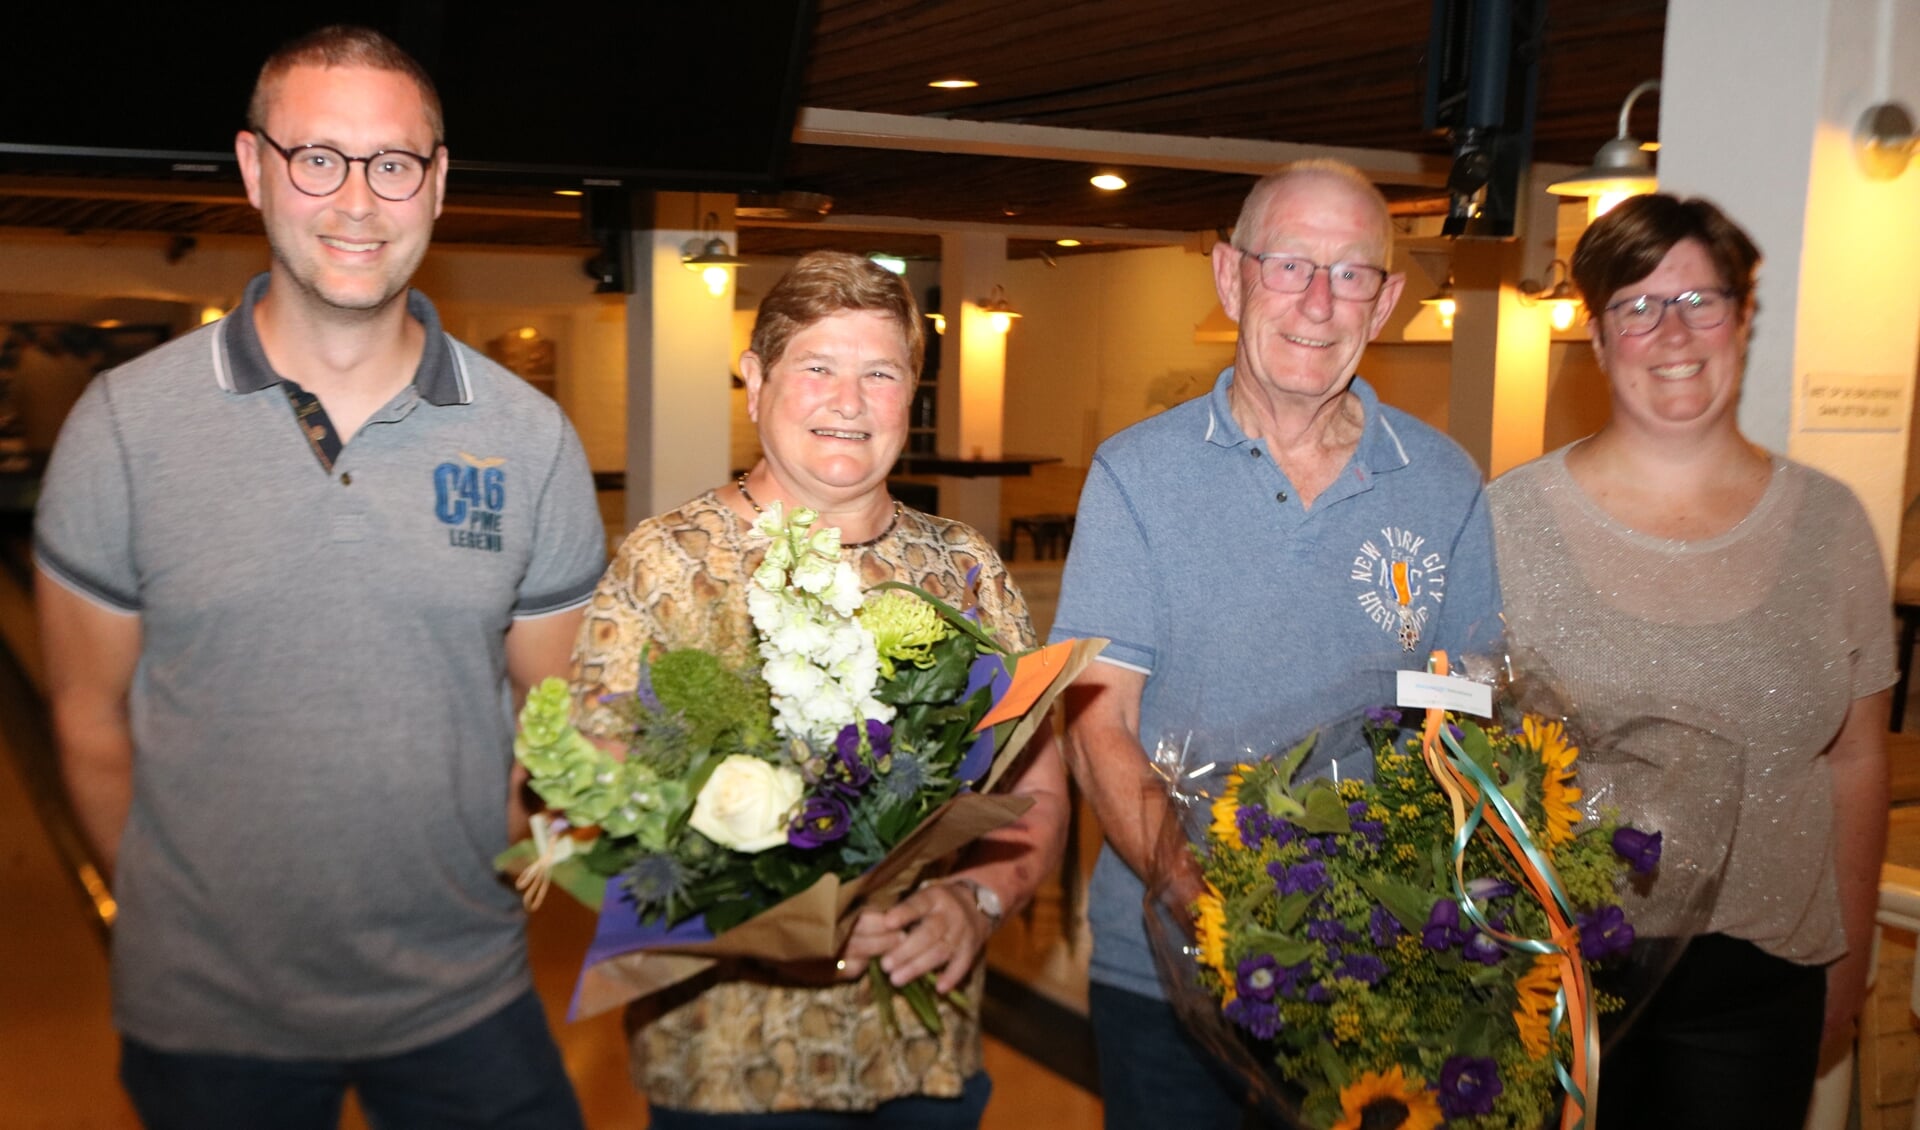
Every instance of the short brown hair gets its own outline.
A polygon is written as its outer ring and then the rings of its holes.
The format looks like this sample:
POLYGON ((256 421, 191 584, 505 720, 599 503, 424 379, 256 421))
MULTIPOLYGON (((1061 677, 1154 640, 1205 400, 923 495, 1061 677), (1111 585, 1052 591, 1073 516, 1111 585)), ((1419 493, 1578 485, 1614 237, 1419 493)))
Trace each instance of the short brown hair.
POLYGON ((832 314, 851 311, 874 311, 891 317, 899 323, 905 337, 913 379, 919 379, 926 339, 918 306, 903 279, 865 257, 841 251, 816 251, 803 256, 770 290, 760 303, 749 345, 765 369, 772 369, 796 333, 832 314))
POLYGON ((1751 238, 1715 205, 1704 198, 1682 198, 1658 193, 1630 197, 1596 220, 1580 238, 1573 256, 1571 274, 1590 315, 1597 317, 1614 294, 1653 273, 1675 244, 1691 238, 1703 247, 1721 279, 1721 285, 1733 294, 1737 306, 1744 312, 1751 295, 1761 254, 1751 238))
POLYGON ((413 80, 418 86, 436 149, 445 139, 442 107, 435 85, 423 66, 389 37, 372 29, 350 25, 330 25, 302 35, 278 48, 262 65, 248 107, 248 127, 256 131, 264 129, 270 104, 286 74, 296 67, 358 67, 399 73, 413 80))

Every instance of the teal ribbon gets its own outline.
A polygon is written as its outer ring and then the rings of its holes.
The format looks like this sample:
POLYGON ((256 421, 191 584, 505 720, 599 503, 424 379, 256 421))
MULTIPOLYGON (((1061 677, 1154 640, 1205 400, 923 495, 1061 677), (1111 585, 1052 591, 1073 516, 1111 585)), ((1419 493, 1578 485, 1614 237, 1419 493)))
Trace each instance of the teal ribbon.
MULTIPOLYGON (((1535 844, 1520 815, 1485 770, 1469 758, 1443 722, 1438 733, 1448 762, 1475 785, 1478 795, 1471 811, 1454 833, 1452 883, 1458 905, 1471 921, 1506 949, 1540 956, 1557 955, 1566 951, 1552 940, 1507 937, 1492 926, 1465 890, 1462 879, 1465 852, 1473 834, 1484 821, 1484 813, 1490 805, 1507 826, 1523 855, 1532 863, 1569 923, 1575 919, 1575 912, 1546 853, 1535 844)), ((1585 1130, 1588 1124, 1588 1096, 1573 1078, 1557 1054, 1553 1058, 1555 1075, 1580 1113, 1573 1130, 1585 1130)), ((1595 1009, 1588 1008, 1581 1037, 1587 1045, 1589 1062, 1598 1063, 1598 1045, 1595 1009)), ((1555 1040, 1565 1025, 1567 1002, 1564 984, 1557 992, 1554 1010, 1550 1017, 1550 1031, 1555 1040)))

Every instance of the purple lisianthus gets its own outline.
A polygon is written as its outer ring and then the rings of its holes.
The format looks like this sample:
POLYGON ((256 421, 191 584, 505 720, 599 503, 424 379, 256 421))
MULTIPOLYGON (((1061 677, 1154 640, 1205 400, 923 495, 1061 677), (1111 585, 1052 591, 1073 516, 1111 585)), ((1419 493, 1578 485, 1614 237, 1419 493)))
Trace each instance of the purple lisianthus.
POLYGON ((857 725, 851 723, 842 728, 835 740, 835 760, 846 783, 856 790, 863 788, 873 777, 873 764, 891 753, 891 727, 885 723, 869 718, 865 723, 865 732, 870 751, 870 757, 863 757, 860 750, 861 734, 857 725))
POLYGON ((1281 1024, 1277 1006, 1270 1002, 1240 996, 1225 1006, 1222 1014, 1257 1038, 1265 1040, 1274 1038, 1281 1024))
POLYGON ((1392 707, 1380 706, 1375 706, 1366 708, 1365 715, 1367 721, 1377 726, 1398 725, 1402 719, 1402 715, 1400 711, 1392 707))
POLYGON ((1405 931, 1395 916, 1382 905, 1376 905, 1371 912, 1368 925, 1368 930, 1375 946, 1386 947, 1396 941, 1405 931))
POLYGON ((1331 992, 1324 983, 1316 982, 1307 987, 1303 999, 1309 1003, 1322 1004, 1329 1002, 1332 998, 1331 992))
POLYGON ((1242 997, 1269 1003, 1274 997, 1281 979, 1281 967, 1271 955, 1261 954, 1240 961, 1236 974, 1236 991, 1242 997))
POLYGON ((1325 864, 1318 860, 1310 860, 1299 864, 1289 865, 1277 861, 1268 865, 1268 873, 1275 881, 1278 893, 1282 896, 1297 893, 1313 894, 1329 885, 1325 864))
POLYGON ((1614 831, 1611 842, 1613 849, 1629 866, 1634 873, 1644 875, 1651 874, 1657 866, 1661 855, 1662 833, 1658 832, 1647 833, 1623 824, 1614 831))
POLYGON ((1460 907, 1451 899, 1443 898, 1436 901, 1422 930, 1422 946, 1433 951, 1446 951, 1465 941, 1469 933, 1460 927, 1460 907))
POLYGON ((1456 743, 1464 741, 1464 731, 1456 724, 1450 722, 1446 724, 1446 729, 1453 738, 1456 743))
POLYGON ((1581 914, 1578 919, 1580 928, 1580 950, 1583 957, 1590 961, 1598 961, 1627 952, 1635 940, 1635 930, 1626 919, 1622 908, 1616 905, 1607 905, 1590 914, 1581 914))
POLYGON ((1498 1073, 1498 1066, 1494 1058, 1459 1055, 1450 1058, 1442 1065, 1438 1089, 1438 1102, 1443 1114, 1450 1120, 1491 1114, 1496 1099, 1502 1094, 1504 1088, 1498 1073))
POLYGON ((1488 877, 1480 877, 1467 882, 1465 889, 1468 896, 1478 903, 1483 903, 1495 899, 1511 896, 1517 888, 1511 883, 1500 879, 1488 877))
POLYGON ((789 829, 788 842, 792 847, 810 849, 844 838, 848 830, 850 811, 845 801, 830 793, 812 795, 806 800, 789 829))
POLYGON ((1463 947, 1462 956, 1467 959, 1490 967, 1499 964, 1505 955, 1505 951, 1497 940, 1487 933, 1475 931, 1463 947))
POLYGON ((1356 952, 1346 954, 1336 970, 1336 976, 1370 985, 1376 984, 1387 973, 1387 967, 1384 961, 1374 955, 1356 952))

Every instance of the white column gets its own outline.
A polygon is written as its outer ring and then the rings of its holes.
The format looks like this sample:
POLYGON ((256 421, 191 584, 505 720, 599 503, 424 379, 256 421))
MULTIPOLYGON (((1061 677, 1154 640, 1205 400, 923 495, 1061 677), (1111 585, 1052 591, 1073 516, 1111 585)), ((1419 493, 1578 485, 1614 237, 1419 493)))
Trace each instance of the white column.
POLYGON ((1659 178, 1663 192, 1711 197, 1753 236, 1764 256, 1739 421, 1749 438, 1840 477, 1862 498, 1888 555, 1898 543, 1915 361, 1920 352, 1920 167, 1892 180, 1869 180, 1852 154, 1852 130, 1867 107, 1892 98, 1920 113, 1920 6, 1909 0, 1674 0, 1669 4, 1661 89, 1659 178), (1885 409, 1882 415, 1840 419, 1878 429, 1836 431, 1818 406, 1836 397, 1885 409))
POLYGON ((725 481, 729 460, 732 282, 720 296, 711 294, 700 275, 681 263, 687 242, 700 237, 704 211, 717 212, 722 234, 733 244, 732 196, 663 193, 653 196, 648 228, 631 232, 633 290, 626 303, 628 389, 625 511, 628 527, 725 481))
MULTIPOLYGON (((937 454, 964 459, 999 459, 1003 453, 1006 336, 994 328, 979 303, 988 297, 996 285, 1004 285, 1007 240, 1001 235, 973 233, 943 233, 941 272, 942 307, 949 312, 942 344, 937 454)), ((939 476, 940 508, 942 515, 968 523, 996 544, 1000 539, 1000 477, 939 476)))

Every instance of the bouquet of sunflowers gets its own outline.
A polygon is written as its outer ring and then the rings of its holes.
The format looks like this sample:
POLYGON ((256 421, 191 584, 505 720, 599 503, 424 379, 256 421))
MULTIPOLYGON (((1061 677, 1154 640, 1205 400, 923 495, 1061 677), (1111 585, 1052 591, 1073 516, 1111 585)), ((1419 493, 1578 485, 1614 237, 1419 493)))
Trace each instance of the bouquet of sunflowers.
MULTIPOLYGON (((619 754, 602 749, 572 726, 567 684, 550 678, 528 697, 514 751, 547 808, 533 819, 533 837, 500 858, 535 906, 549 885, 558 885, 601 914, 574 1001, 575 1016, 588 1015, 694 976, 724 956, 779 962, 831 961, 862 905, 890 906, 932 862, 1019 816, 1030 801, 990 792, 1040 725, 1053 698, 1099 650, 1099 640, 1013 655, 971 616, 907 585, 864 593, 840 552, 837 530, 815 528, 815 514, 771 505, 754 526, 770 543, 747 594, 763 663, 742 671, 697 648, 642 657, 637 690, 618 703, 628 724, 619 754)), ((938 1026, 929 976, 898 991, 930 1029, 938 1026)), ((878 995, 891 991, 876 962, 870 968, 878 995)))
POLYGON ((1176 1008, 1218 1055, 1247 1069, 1268 1102, 1299 1126, 1325 1130, 1406 1127, 1534 1128, 1561 1118, 1576 1126, 1597 1098, 1600 1015, 1622 1013, 1626 1000, 1594 986, 1593 972, 1640 961, 1630 908, 1661 876, 1662 832, 1627 823, 1613 807, 1583 804, 1578 749, 1562 721, 1516 712, 1500 722, 1432 708, 1415 728, 1397 709, 1376 708, 1362 722, 1372 775, 1339 772, 1368 757, 1335 758, 1333 780, 1299 775, 1318 738, 1313 734, 1276 757, 1183 770, 1175 800, 1187 803, 1193 841, 1162 846, 1197 857, 1206 888, 1191 907, 1193 945, 1150 895, 1151 936, 1176 1008))

